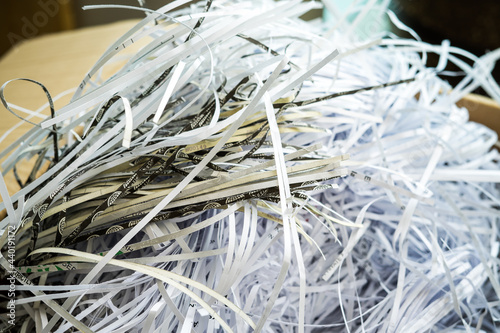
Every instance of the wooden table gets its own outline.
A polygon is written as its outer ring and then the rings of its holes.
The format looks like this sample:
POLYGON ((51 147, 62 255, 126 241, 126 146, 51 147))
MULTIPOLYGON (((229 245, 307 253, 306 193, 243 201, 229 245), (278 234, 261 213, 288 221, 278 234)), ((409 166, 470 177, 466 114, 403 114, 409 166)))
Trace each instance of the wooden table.
MULTIPOLYGON (((81 29, 43 36, 25 42, 13 49, 0 60, 0 84, 15 78, 29 78, 43 83, 48 89, 53 97, 69 89, 77 86, 86 73, 110 44, 135 24, 137 20, 129 20, 102 26, 81 29)), ((9 102, 31 110, 35 110, 47 101, 45 96, 41 89, 36 85, 21 81, 17 81, 8 85, 5 91, 5 96, 9 102)), ((470 109, 471 119, 484 123, 500 133, 500 106, 489 99, 472 94, 460 102, 470 109)), ((0 137, 20 120, 1 106, 0 137)), ((0 143, 0 151, 7 147, 10 141, 18 137, 33 125, 24 124, 12 132, 7 139, 0 143)), ((11 172, 5 176, 9 191, 13 195, 19 188, 11 172)), ((68 103, 72 94, 69 94, 55 103, 57 109, 68 103)), ((28 168, 19 170, 20 174, 29 172, 28 168)), ((45 114, 49 115, 47 107, 45 114)), ((36 119, 37 123, 41 119, 36 119)))

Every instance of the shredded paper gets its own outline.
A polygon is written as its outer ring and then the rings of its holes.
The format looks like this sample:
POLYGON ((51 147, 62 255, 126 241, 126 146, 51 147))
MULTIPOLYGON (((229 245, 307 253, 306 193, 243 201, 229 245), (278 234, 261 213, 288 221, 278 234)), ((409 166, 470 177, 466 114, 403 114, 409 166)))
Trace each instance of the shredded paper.
MULTIPOLYGON (((500 221, 500 173, 496 132, 468 120, 468 112, 454 103, 479 86, 500 102, 500 89, 489 73, 500 56, 499 49, 479 58, 446 42, 434 46, 415 39, 400 39, 389 32, 359 33, 360 23, 369 11, 388 16, 398 28, 410 31, 386 7, 386 1, 355 1, 344 17, 329 3, 332 19, 328 24, 298 18, 303 14, 322 7, 322 3, 295 1, 208 1, 195 4, 185 0, 176 0, 157 10, 117 5, 90 6, 85 9, 143 10, 145 17, 113 44, 87 73, 69 104, 56 111, 44 83, 25 79, 45 90, 52 114, 38 124, 32 116, 22 119, 31 123, 33 128, 20 138, 2 137, 13 142, 1 155, 0 192, 7 215, 0 223, 2 310, 0 328, 6 332, 337 332, 497 332, 500 325, 499 229, 500 221), (454 89, 440 77, 449 61, 458 66, 465 78, 454 89), (3 176, 13 171, 22 190, 8 194, 3 176), (27 158, 35 161, 29 178, 18 174, 17 169, 27 158), (426 66, 428 52, 440 54, 438 67, 426 66), (109 68, 116 68, 111 75, 104 75, 109 68), (141 44, 135 52, 125 52, 141 44)), ((3 105, 14 114, 20 110, 3 93, 7 81, 0 91, 3 105)))

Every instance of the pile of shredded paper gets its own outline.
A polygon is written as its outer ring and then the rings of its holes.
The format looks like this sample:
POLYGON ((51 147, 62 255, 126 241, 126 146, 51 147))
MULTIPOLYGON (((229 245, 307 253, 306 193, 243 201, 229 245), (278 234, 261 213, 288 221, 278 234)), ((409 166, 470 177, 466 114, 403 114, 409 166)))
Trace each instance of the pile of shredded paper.
MULTIPOLYGON (((376 1, 357 1, 343 17, 330 5, 332 18, 328 25, 298 18, 308 11, 322 7, 321 3, 296 1, 208 1, 181 8, 189 1, 176 0, 155 11, 139 7, 126 8, 145 11, 145 18, 108 48, 79 86, 71 102, 18 138, 1 155, 0 193, 7 216, 0 224, 2 281, 16 280, 14 327, 4 311, 0 328, 12 332, 249 332, 492 332, 500 330, 500 282, 499 271, 500 181, 499 152, 491 148, 498 140, 496 132, 468 120, 468 112, 454 103, 478 86, 500 102, 500 89, 489 73, 500 56, 499 49, 479 58, 447 43, 432 46, 417 39, 401 39, 388 32, 370 33, 359 28, 367 14, 389 17, 397 27, 414 33, 376 1), (28 181, 18 180, 23 189, 10 197, 2 176, 34 156, 36 161, 28 181), (457 65, 465 77, 454 90, 440 77, 449 61, 457 65), (434 68, 426 67, 427 53, 439 53, 439 64, 434 68), (111 75, 102 74, 121 60, 123 64, 111 75), (45 164, 49 169, 36 179, 35 175, 45 164), (143 43, 136 53, 122 52, 143 43)), ((17 111, 0 92, 4 105, 13 112, 17 111)), ((92 8, 127 7, 114 4, 92 8)))

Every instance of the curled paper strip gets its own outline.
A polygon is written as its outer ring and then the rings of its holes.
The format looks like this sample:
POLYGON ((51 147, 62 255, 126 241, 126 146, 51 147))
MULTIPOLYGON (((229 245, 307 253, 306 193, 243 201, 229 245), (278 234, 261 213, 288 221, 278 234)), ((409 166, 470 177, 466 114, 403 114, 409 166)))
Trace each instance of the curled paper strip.
MULTIPOLYGON (((458 98, 479 85, 500 101, 500 89, 489 74, 500 52, 477 58, 444 42, 438 46, 382 35, 355 37, 363 17, 371 10, 386 13, 375 1, 348 9, 353 21, 335 17, 335 29, 297 18, 320 4, 312 1, 208 1, 179 9, 186 1, 175 1, 155 11, 134 7, 149 14, 108 48, 77 89, 71 102, 15 141, 0 156, 5 158, 0 175, 1 208, 8 212, 1 223, 2 278, 19 282, 15 295, 16 322, 2 321, 0 328, 23 332, 64 332, 74 328, 83 332, 332 332, 436 332, 450 329, 481 332, 498 331, 500 317, 499 244, 500 194, 499 152, 489 149, 499 140, 495 132, 468 121, 467 112, 454 105, 458 98), (37 162, 27 182, 19 178, 22 189, 10 197, 2 175, 15 171, 25 157, 36 157, 37 162), (109 78, 102 77, 103 69, 113 63, 120 51, 140 41, 145 45, 109 78), (437 75, 450 60, 467 73, 462 83, 449 94, 451 87, 437 75), (441 59, 437 68, 426 68, 425 52, 439 52, 441 59), (463 55, 477 62, 473 68, 460 59, 463 55)), ((0 91, 2 103, 13 111, 20 108, 8 103, 0 91)), ((388 15, 398 27, 406 29, 390 11, 388 15)))

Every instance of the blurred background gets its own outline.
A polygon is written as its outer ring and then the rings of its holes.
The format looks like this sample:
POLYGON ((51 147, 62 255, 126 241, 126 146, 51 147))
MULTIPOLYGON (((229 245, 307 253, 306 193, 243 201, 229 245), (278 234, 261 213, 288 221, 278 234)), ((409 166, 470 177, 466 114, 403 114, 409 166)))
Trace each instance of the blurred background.
MULTIPOLYGON (((0 57, 8 51, 15 44, 44 34, 104 24, 135 18, 142 18, 146 15, 138 11, 119 9, 104 9, 83 11, 82 7, 86 5, 105 4, 114 4, 138 6, 139 2, 134 0, 23 0, 0 0, 0 57)), ((172 1, 166 0, 146 0, 142 2, 149 8, 156 9, 172 1)))
MULTIPOLYGON (((489 51, 500 47, 500 0, 482 0, 478 1, 462 0, 392 0, 390 7, 403 22, 415 30, 425 41, 439 45, 444 38, 450 40, 452 46, 457 46, 480 56, 489 51)), ((106 3, 121 4, 137 6, 141 1, 148 8, 156 9, 169 2, 168 0, 53 0, 0 0, 0 57, 18 43, 44 34, 73 29, 104 24, 127 19, 145 17, 142 12, 119 9, 85 10, 80 9, 85 5, 106 3)), ((377 0, 324 0, 328 4, 334 4, 339 11, 352 12, 352 20, 356 17, 355 7, 364 2, 377 2, 377 0)), ((396 33, 402 33, 393 27, 387 18, 372 18, 368 15, 365 19, 364 26, 370 29, 386 30, 391 29, 396 33)), ((322 17, 327 21, 330 15, 316 11, 308 14, 306 18, 322 17)), ((500 64, 494 70, 495 81, 500 82, 500 64)), ((447 77, 446 79, 453 85, 459 81, 461 77, 447 77)), ((437 65, 437 57, 429 60, 429 66, 437 65)), ((390 0, 380 0, 382 5, 390 0)), ((451 66, 448 70, 457 70, 451 66)))

